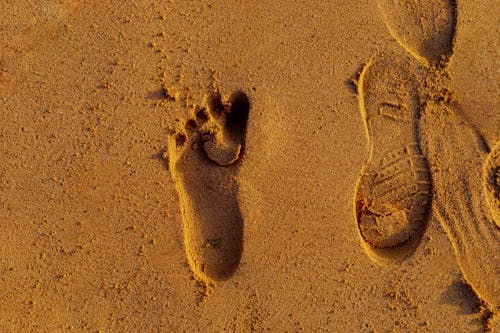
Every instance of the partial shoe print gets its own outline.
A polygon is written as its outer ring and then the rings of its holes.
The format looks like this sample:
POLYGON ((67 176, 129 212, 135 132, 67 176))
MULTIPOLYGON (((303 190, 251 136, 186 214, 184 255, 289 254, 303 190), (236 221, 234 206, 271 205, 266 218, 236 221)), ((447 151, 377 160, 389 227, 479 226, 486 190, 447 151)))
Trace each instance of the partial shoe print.
POLYGON ((426 227, 431 198, 430 176, 427 163, 420 150, 418 122, 420 109, 416 78, 411 74, 412 59, 403 57, 397 60, 387 56, 373 59, 362 70, 358 83, 359 104, 369 143, 369 156, 358 181, 355 197, 356 215, 362 243, 370 257, 380 263, 389 263, 407 258, 416 248, 426 227))
POLYGON ((246 128, 250 106, 247 96, 241 92, 236 92, 227 104, 216 94, 210 96, 205 106, 199 107, 195 115, 185 121, 184 128, 169 138, 169 165, 179 197, 184 228, 184 240, 187 258, 196 279, 202 282, 211 283, 227 279, 234 273, 241 259, 243 243, 243 221, 238 200, 239 183, 237 179, 245 142, 246 128))
POLYGON ((457 17, 456 1, 452 0, 377 0, 378 7, 383 15, 384 21, 390 33, 400 45, 422 63, 428 66, 442 62, 447 60, 452 53, 453 44, 455 33, 457 17))
POLYGON ((500 228, 500 141, 498 141, 489 154, 484 164, 483 173, 483 189, 493 217, 496 223, 500 228))
POLYGON ((452 245, 463 276, 477 294, 488 306, 494 312, 500 309, 500 227, 494 222, 495 206, 490 203, 495 202, 487 199, 489 187, 484 188, 484 178, 488 182, 493 179, 493 170, 497 173, 498 163, 493 169, 492 165, 498 161, 497 148, 487 157, 487 148, 476 132, 447 105, 443 102, 427 101, 421 121, 421 129, 424 154, 429 161, 433 178, 434 194, 434 206, 438 220, 445 230, 452 245), (486 165, 484 177, 482 173, 483 165, 486 165))

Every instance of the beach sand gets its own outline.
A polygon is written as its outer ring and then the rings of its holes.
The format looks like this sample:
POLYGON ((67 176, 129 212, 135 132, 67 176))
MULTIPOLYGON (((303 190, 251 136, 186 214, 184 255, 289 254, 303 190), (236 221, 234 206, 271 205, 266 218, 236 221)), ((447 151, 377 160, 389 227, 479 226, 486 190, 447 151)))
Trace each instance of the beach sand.
POLYGON ((371 1, 155 1, 3 0, 0 9, 0 332, 500 332, 500 168, 500 110, 498 18, 500 9, 493 0, 371 1))

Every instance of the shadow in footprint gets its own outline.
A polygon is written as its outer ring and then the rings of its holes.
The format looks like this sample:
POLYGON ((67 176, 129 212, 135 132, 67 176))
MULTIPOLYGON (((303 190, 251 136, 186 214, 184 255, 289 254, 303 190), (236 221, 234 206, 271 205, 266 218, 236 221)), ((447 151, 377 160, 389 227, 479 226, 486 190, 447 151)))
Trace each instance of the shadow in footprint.
POLYGON ((169 138, 169 165, 179 197, 183 221, 186 256, 196 279, 208 283, 225 280, 233 274, 241 260, 243 240, 243 218, 239 207, 238 194, 239 186, 237 178, 242 157, 250 105, 248 97, 243 92, 237 91, 226 104, 218 94, 211 95, 203 106, 198 107, 194 115, 184 122, 184 128, 169 138))
POLYGON ((471 287, 465 282, 461 279, 457 279, 451 284, 441 296, 441 302, 452 305, 458 307, 460 315, 467 315, 479 312, 481 308, 481 301, 476 295, 471 287))
POLYGON ((460 315, 468 315, 479 314, 468 322, 471 325, 477 327, 477 330, 471 331, 479 333, 490 332, 488 328, 493 318, 493 314, 489 310, 484 307, 483 303, 474 292, 473 288, 462 279, 456 279, 445 291, 441 296, 441 302, 447 304, 457 307, 460 315))

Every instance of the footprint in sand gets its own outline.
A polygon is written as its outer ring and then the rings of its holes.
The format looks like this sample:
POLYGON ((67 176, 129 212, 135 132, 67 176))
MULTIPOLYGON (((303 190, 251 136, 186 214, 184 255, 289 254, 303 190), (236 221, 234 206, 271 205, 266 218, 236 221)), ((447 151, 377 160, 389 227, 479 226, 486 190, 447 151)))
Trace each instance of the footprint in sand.
POLYGON ((426 159, 422 156, 419 138, 419 121, 421 104, 429 97, 446 90, 446 84, 441 78, 446 78, 445 68, 452 51, 456 22, 456 5, 454 0, 407 1, 395 0, 376 0, 389 32, 403 48, 402 52, 389 56, 376 56, 366 64, 360 75, 358 83, 358 94, 361 113, 364 121, 370 147, 368 160, 363 169, 357 184, 355 202, 357 222, 363 245, 372 259, 378 262, 392 262, 404 260, 415 250, 425 230, 431 201, 431 178, 426 159), (423 80, 429 81, 424 90, 423 80))
POLYGON ((357 220, 362 242, 371 258, 378 262, 392 262, 402 260, 411 254, 418 244, 425 229, 431 198, 430 176, 426 161, 421 153, 418 134, 419 100, 416 81, 409 70, 411 58, 403 59, 398 62, 389 58, 380 58, 371 61, 363 68, 358 83, 358 89, 360 109, 366 128, 369 144, 369 157, 358 181, 355 200, 357 220))
POLYGON ((498 141, 489 154, 484 165, 483 172, 483 188, 494 219, 496 224, 500 227, 500 141, 498 141))
POLYGON ((249 100, 243 92, 235 92, 228 103, 224 103, 219 95, 212 95, 204 107, 200 107, 194 116, 185 122, 183 130, 169 137, 169 165, 179 197, 184 228, 184 240, 187 259, 195 278, 206 283, 212 283, 229 278, 238 266, 242 253, 243 221, 238 201, 238 183, 237 178, 245 143, 246 128, 250 106, 249 100))
POLYGON ((378 7, 382 13, 386 26, 390 33, 400 45, 422 63, 427 65, 438 62, 451 56, 456 25, 457 16, 456 13, 456 1, 451 0, 377 0, 378 7))
MULTIPOLYGON (((498 311, 500 303, 500 248, 499 169, 500 161, 498 144, 487 157, 485 151, 485 146, 474 131, 450 109, 448 85, 446 79, 429 84, 426 92, 421 85, 420 96, 423 107, 420 128, 422 140, 422 148, 431 168, 435 198, 434 203, 439 221, 445 230, 453 246, 458 263, 465 278, 481 299, 485 301, 491 310, 498 311)), ((389 0, 378 0, 378 5, 383 15, 389 32, 404 49, 427 68, 426 81, 432 81, 436 78, 447 76, 446 69, 448 61, 452 54, 457 18, 456 0, 411 1, 389 0)), ((396 75, 389 87, 395 86, 402 87, 400 77, 396 75)), ((398 69, 399 76, 404 72, 398 69)), ((366 95, 370 94, 366 88, 366 95)))
MULTIPOLYGON (((500 228, 495 222, 494 214, 498 214, 498 205, 491 205, 493 201, 486 199, 491 192, 490 182, 493 178, 493 174, 498 172, 498 145, 490 155, 486 156, 487 147, 473 129, 454 113, 449 106, 442 102, 428 101, 421 119, 423 150, 430 164, 435 194, 434 206, 437 217, 451 241, 459 265, 465 279, 481 299, 486 302, 491 311, 497 312, 500 308, 500 228), (484 167, 485 173, 481 173, 484 167)), ((494 176, 498 181, 498 173, 494 176)))

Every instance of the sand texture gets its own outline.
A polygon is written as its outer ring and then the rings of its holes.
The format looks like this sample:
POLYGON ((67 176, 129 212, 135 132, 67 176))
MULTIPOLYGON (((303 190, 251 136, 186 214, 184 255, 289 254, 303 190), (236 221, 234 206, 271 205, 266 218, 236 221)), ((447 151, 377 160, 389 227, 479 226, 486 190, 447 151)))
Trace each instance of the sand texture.
POLYGON ((159 1, 3 0, 0 9, 0 332, 500 332, 500 144, 499 7, 494 0, 246 1, 167 0, 159 1))

